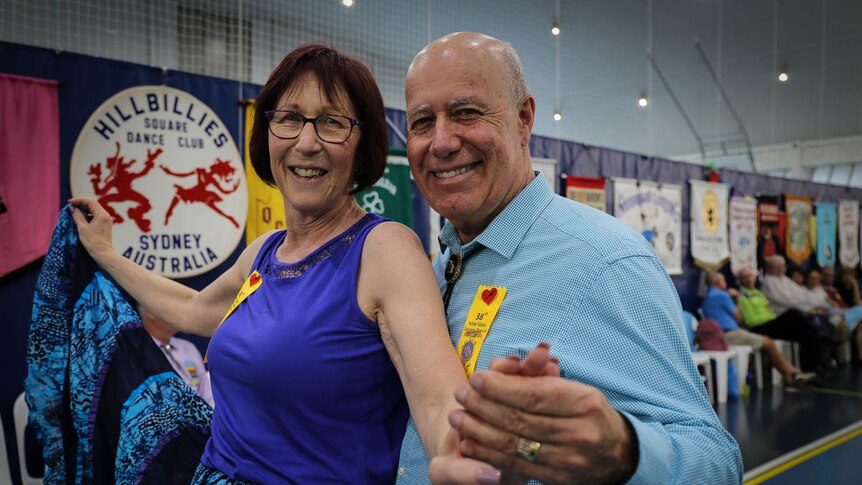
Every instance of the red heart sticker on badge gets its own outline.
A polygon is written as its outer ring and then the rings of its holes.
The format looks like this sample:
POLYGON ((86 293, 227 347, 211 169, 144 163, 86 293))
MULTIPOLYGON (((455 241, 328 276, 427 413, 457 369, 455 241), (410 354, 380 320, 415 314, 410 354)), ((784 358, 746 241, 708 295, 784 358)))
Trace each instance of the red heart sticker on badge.
POLYGON ((482 292, 481 298, 486 304, 490 305, 492 301, 496 298, 497 294, 497 288, 490 288, 492 289, 487 289, 482 292))
POLYGON ((252 286, 255 285, 261 280, 261 276, 257 273, 253 273, 250 277, 249 281, 252 286))

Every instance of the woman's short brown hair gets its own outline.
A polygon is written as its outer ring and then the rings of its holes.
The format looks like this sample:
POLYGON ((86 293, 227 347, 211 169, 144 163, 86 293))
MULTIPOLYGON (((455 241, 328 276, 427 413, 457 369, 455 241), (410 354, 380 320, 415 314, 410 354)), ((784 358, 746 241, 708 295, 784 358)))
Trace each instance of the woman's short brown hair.
POLYGON ((323 94, 331 101, 338 101, 339 91, 346 95, 356 111, 355 115, 361 123, 360 136, 353 167, 355 187, 351 194, 358 192, 373 185, 382 175, 386 166, 388 147, 384 108, 381 94, 370 70, 361 62, 324 45, 309 44, 301 46, 289 53, 274 70, 256 99, 253 125, 249 143, 249 151, 252 165, 260 178, 271 187, 276 185, 271 169, 268 142, 268 124, 264 113, 275 108, 282 95, 309 74, 315 76, 320 84, 323 94))

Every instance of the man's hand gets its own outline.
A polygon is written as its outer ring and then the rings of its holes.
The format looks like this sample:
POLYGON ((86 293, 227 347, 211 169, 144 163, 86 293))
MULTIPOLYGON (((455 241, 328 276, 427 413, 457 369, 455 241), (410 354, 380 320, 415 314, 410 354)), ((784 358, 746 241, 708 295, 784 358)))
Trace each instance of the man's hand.
MULTIPOLYGON (((524 483, 525 479, 508 470, 504 475, 499 470, 483 462, 464 457, 458 449, 460 435, 453 429, 446 441, 454 438, 453 452, 438 456, 432 459, 429 468, 429 477, 434 485, 493 485, 502 484, 507 485, 524 483)), ((541 343, 522 360, 517 356, 510 356, 505 359, 496 359, 490 364, 490 368, 499 372, 516 375, 535 376, 541 375, 560 376, 558 362, 549 352, 549 344, 541 343)), ((450 416, 450 425, 453 418, 464 411, 455 411, 450 416)))
POLYGON ((549 357, 547 345, 534 350, 520 363, 515 358, 499 359, 492 364, 491 370, 474 374, 470 379, 470 386, 457 389, 456 398, 467 411, 452 411, 450 422, 463 438, 458 448, 462 454, 491 464, 503 470, 513 471, 519 476, 539 480, 545 483, 623 483, 635 473, 638 458, 636 437, 626 419, 614 409, 600 391, 592 387, 559 378, 559 366, 549 357), (517 457, 518 438, 541 443, 533 462, 517 457))

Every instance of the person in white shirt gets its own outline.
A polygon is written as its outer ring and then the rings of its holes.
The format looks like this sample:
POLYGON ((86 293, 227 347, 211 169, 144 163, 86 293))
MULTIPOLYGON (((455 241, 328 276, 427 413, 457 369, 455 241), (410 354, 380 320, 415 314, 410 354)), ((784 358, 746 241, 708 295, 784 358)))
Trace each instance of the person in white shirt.
POLYGON ((214 402, 211 388, 209 375, 205 367, 202 356, 196 346, 191 342, 174 336, 176 331, 164 324, 151 312, 143 306, 138 307, 142 324, 179 376, 209 404, 214 407, 214 402))
POLYGON ((779 255, 774 255, 766 258, 764 265, 765 274, 762 283, 762 291, 769 301, 772 308, 776 314, 780 314, 790 309, 795 309, 805 313, 813 313, 818 314, 824 311, 823 303, 815 295, 798 284, 785 274, 786 270, 786 263, 784 257, 779 255))

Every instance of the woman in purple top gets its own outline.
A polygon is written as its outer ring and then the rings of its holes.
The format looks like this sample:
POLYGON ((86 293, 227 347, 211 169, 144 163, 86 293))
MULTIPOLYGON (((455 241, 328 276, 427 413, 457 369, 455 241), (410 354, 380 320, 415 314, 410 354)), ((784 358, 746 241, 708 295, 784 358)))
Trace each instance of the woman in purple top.
POLYGON ((365 212, 355 201, 354 194, 376 182, 386 167, 387 142, 382 98, 369 70, 359 62, 325 46, 309 45, 291 51, 273 72, 258 97, 250 148, 252 163, 261 180, 278 187, 284 199, 286 230, 269 232, 250 243, 233 266, 200 292, 148 271, 112 250, 112 218, 94 199, 72 199, 72 205, 86 208, 93 216, 89 223, 80 210, 72 211, 82 242, 95 261, 135 298, 177 331, 212 336, 209 357, 215 402, 212 432, 194 483, 384 483, 393 481, 409 406, 430 456, 454 451, 447 416, 455 406, 454 389, 466 379, 447 332, 438 287, 421 245, 409 228, 365 212), (232 303, 244 284, 256 289, 233 309, 232 303))

